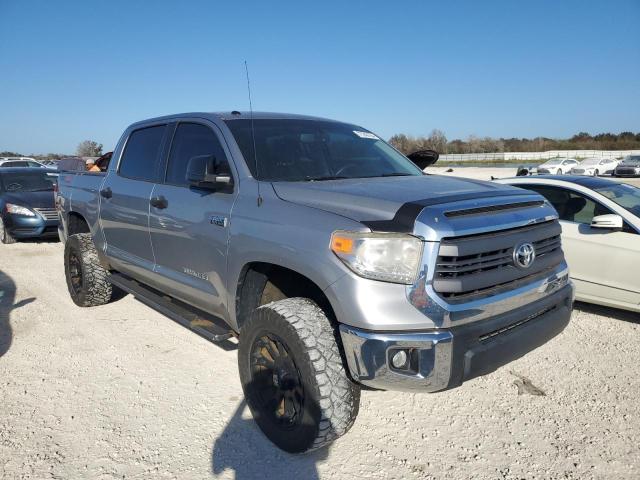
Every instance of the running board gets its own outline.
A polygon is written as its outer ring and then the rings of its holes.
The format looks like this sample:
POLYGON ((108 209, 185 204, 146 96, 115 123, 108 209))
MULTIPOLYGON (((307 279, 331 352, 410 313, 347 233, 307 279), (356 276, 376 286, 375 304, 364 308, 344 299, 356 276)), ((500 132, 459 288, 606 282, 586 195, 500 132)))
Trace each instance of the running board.
POLYGON ((201 311, 170 297, 129 277, 118 273, 111 273, 109 278, 112 284, 130 294, 143 303, 193 331, 208 340, 215 343, 223 342, 235 336, 233 330, 223 321, 217 317, 201 311))

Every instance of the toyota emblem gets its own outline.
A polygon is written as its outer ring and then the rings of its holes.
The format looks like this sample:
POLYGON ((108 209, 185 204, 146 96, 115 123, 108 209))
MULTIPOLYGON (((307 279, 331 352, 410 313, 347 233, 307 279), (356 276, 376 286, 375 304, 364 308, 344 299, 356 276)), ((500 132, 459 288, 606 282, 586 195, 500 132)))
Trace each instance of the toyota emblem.
POLYGON ((514 264, 519 268, 526 269, 530 267, 533 263, 536 255, 534 246, 530 243, 523 243, 518 245, 514 248, 513 257, 514 264))

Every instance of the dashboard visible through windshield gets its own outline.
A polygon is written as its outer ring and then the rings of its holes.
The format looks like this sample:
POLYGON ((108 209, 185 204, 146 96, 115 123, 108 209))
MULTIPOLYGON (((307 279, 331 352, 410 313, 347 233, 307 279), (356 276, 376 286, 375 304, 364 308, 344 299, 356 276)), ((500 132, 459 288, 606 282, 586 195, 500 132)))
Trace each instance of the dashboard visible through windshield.
POLYGON ((392 176, 416 176, 423 175, 422 171, 409 160, 377 136, 357 126, 330 121, 287 119, 253 119, 253 128, 251 119, 235 119, 225 121, 237 142, 251 172, 257 179, 267 181, 315 181, 354 178, 362 178, 392 176))

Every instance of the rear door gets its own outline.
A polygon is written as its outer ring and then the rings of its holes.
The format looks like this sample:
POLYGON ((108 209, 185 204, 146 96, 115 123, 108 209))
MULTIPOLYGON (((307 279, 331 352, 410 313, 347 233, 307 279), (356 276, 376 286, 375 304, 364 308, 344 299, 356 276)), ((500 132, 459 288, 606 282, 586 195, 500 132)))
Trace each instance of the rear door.
POLYGON ((153 187, 159 176, 159 167, 166 139, 167 124, 158 124, 133 130, 129 135, 115 171, 110 171, 100 191, 100 218, 106 244, 106 253, 116 268, 124 273, 141 276, 146 279, 151 278, 155 262, 148 229, 150 200, 153 187))
POLYGON ((230 215, 238 182, 213 191, 190 186, 186 179, 187 162, 193 157, 203 155, 212 155, 216 158, 217 173, 235 173, 231 167, 230 156, 222 135, 216 125, 195 120, 178 122, 171 144, 170 152, 163 181, 154 188, 152 195, 154 200, 150 212, 150 236, 156 260, 157 281, 162 283, 163 291, 213 314, 225 318, 226 304, 226 289, 225 284, 227 244, 229 236, 230 215))

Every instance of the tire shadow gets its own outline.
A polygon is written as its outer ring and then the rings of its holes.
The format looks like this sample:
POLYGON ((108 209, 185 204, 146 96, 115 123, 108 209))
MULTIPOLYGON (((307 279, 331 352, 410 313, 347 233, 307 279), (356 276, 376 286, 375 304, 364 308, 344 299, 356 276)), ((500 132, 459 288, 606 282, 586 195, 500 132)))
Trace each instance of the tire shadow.
POLYGON ((640 324, 640 313, 609 307, 577 301, 574 303, 574 308, 585 313, 589 313, 612 318, 618 320, 633 323, 640 324))
POLYGON ((242 400, 220 436, 215 441, 212 451, 212 472, 214 476, 219 476, 229 470, 233 471, 235 480, 243 480, 261 478, 286 478, 311 480, 320 479, 316 463, 323 461, 327 458, 329 448, 327 447, 305 454, 290 454, 281 450, 268 440, 252 418, 247 419, 241 418, 246 408, 246 402, 242 400))

